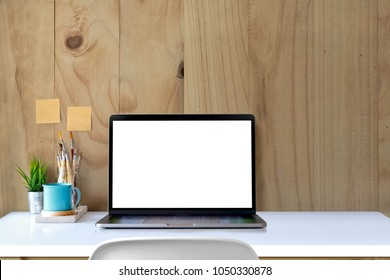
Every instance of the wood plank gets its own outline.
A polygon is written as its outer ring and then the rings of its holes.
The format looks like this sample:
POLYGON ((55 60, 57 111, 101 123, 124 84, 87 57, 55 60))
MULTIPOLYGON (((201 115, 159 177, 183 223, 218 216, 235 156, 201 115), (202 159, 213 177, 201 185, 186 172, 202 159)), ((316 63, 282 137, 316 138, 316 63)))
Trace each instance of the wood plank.
POLYGON ((324 26, 323 91, 319 97, 321 101, 322 111, 317 124, 321 127, 320 136, 322 153, 320 175, 323 180, 322 184, 323 202, 322 210, 378 210, 378 181, 377 164, 378 160, 377 143, 377 76, 376 72, 377 60, 377 5, 376 1, 331 0, 333 1, 324 1, 324 26))
POLYGON ((0 1, 0 118, 2 126, 0 141, 1 150, 0 157, 0 216, 14 210, 27 210, 27 192, 22 186, 21 178, 14 169, 15 164, 20 165, 23 169, 28 170, 28 157, 36 155, 42 158, 49 160, 51 156, 50 146, 52 141, 53 128, 49 125, 35 125, 35 100, 43 98, 54 98, 54 54, 53 50, 54 42, 54 17, 53 13, 54 1, 27 1, 17 0, 15 1, 0 1))
POLYGON ((184 73, 180 73, 183 69, 184 48, 183 33, 183 4, 181 0, 170 1, 166 0, 148 1, 128 0, 121 0, 120 5, 120 73, 121 77, 120 88, 120 113, 183 113, 184 83, 183 79, 184 73))
POLYGON ((247 22, 247 1, 235 0, 218 0, 214 1, 202 0, 185 0, 184 4, 185 24, 185 68, 186 74, 184 112, 189 113, 249 113, 248 70, 248 45, 247 22))
POLYGON ((252 110, 257 117, 257 141, 258 159, 257 176, 259 197, 258 202, 260 209, 275 210, 313 210, 313 77, 313 16, 314 12, 312 1, 264 1, 249 1, 249 85, 252 110))
POLYGON ((314 141, 313 146, 314 151, 313 152, 313 202, 314 210, 317 211, 325 209, 324 192, 325 192, 324 177, 324 148, 323 137, 321 137, 324 130, 324 108, 323 104, 324 90, 324 35, 324 0, 316 0, 314 3, 314 40, 313 44, 314 48, 314 92, 313 90, 314 108, 313 133, 314 133, 313 137, 314 141))
POLYGON ((379 0, 378 5, 378 86, 378 132, 379 170, 379 210, 390 217, 390 47, 390 2, 385 0, 379 0))
POLYGON ((57 1, 55 7, 55 56, 56 60, 55 71, 55 95, 61 99, 61 125, 56 125, 56 131, 62 131, 65 141, 69 144, 69 137, 66 132, 66 114, 68 106, 92 106, 92 131, 73 133, 76 144, 80 145, 83 151, 80 169, 80 175, 77 185, 82 193, 81 203, 94 210, 107 210, 108 154, 108 121, 109 115, 119 111, 119 1, 113 0, 98 1, 90 0, 86 1, 82 0, 72 1, 57 1))

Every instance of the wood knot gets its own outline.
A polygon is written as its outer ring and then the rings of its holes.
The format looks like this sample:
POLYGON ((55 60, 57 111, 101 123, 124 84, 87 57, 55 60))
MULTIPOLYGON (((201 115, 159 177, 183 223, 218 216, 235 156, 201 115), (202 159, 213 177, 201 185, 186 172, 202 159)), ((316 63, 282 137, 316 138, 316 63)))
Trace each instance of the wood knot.
POLYGON ((94 47, 96 43, 96 40, 91 40, 88 35, 88 33, 81 32, 78 30, 73 30, 71 31, 65 31, 63 37, 62 41, 60 45, 61 48, 67 56, 68 55, 73 56, 73 57, 80 56, 94 47))
POLYGON ((184 79, 184 61, 181 61, 181 62, 178 68, 177 78, 180 79, 184 79))
POLYGON ((65 41, 66 46, 70 49, 73 50, 80 48, 83 42, 83 39, 81 35, 76 35, 72 36, 68 36, 65 41))
POLYGON ((65 39, 65 45, 71 50, 75 50, 79 48, 80 48, 83 43, 83 38, 81 34, 69 34, 65 39))

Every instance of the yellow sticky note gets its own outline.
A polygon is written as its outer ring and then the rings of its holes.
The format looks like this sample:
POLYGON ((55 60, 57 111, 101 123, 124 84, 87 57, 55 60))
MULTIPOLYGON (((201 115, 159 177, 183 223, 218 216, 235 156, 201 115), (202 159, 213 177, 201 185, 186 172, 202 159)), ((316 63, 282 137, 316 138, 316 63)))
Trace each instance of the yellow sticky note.
POLYGON ((59 99, 37 99, 36 102, 36 123, 39 124, 56 123, 60 123, 60 103, 59 99))
POLYGON ((91 107, 68 107, 67 110, 67 130, 70 131, 91 131, 91 107))

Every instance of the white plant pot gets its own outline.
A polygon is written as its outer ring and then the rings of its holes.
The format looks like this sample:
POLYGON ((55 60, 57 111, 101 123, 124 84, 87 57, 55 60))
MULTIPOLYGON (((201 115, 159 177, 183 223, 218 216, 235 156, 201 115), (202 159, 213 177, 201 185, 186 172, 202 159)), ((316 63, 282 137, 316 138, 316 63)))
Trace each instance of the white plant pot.
POLYGON ((43 208, 43 192, 28 192, 28 204, 29 210, 31 214, 40 214, 43 208))

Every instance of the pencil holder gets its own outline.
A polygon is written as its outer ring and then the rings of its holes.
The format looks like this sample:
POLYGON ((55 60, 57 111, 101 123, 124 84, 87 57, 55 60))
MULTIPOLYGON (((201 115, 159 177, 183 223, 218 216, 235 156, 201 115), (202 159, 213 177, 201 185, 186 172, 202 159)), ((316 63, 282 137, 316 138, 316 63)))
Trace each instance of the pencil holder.
POLYGON ((58 183, 69 183, 76 187, 77 187, 77 178, 79 174, 79 170, 82 150, 79 145, 73 145, 72 143, 68 146, 65 142, 53 142, 52 146, 52 150, 56 152, 57 180, 58 183))

